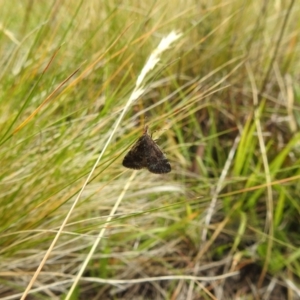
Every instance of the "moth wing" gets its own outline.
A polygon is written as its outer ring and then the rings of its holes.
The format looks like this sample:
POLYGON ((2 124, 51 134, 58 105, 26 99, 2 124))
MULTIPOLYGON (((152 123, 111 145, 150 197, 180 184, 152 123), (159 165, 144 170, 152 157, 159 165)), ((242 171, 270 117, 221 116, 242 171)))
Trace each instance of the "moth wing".
POLYGON ((171 170, 171 166, 169 162, 166 157, 154 141, 153 140, 153 145, 148 153, 147 158, 146 156, 147 165, 147 169, 151 172, 157 174, 169 173, 171 170))
POLYGON ((135 169, 138 170, 147 167, 147 165, 145 157, 145 146, 143 141, 143 137, 141 137, 126 155, 123 160, 123 166, 131 169, 135 169))

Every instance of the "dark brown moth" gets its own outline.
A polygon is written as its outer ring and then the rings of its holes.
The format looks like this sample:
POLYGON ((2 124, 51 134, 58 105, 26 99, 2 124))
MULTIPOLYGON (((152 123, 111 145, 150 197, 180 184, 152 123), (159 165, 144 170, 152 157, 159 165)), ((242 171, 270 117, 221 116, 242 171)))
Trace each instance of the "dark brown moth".
POLYGON ((171 171, 171 167, 169 162, 166 157, 160 149, 156 143, 148 133, 148 127, 146 126, 143 134, 134 145, 123 159, 123 166, 132 169, 138 170, 143 168, 147 168, 151 172, 156 174, 160 174, 167 173, 171 171))

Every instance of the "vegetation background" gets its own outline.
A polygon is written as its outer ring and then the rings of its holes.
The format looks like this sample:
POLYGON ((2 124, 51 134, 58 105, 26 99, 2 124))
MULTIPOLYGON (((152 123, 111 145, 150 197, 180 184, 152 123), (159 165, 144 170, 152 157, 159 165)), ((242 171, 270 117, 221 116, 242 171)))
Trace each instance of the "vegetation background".
POLYGON ((298 130, 300 123, 299 1, 188 0, 162 1, 65 1, 1 0, 0 21, 0 86, 0 299, 300 299, 299 165, 300 137, 298 130), (157 176, 145 170, 135 171, 122 167, 122 158, 144 130, 145 125, 149 126, 157 142, 166 154, 172 166, 172 173, 157 176))

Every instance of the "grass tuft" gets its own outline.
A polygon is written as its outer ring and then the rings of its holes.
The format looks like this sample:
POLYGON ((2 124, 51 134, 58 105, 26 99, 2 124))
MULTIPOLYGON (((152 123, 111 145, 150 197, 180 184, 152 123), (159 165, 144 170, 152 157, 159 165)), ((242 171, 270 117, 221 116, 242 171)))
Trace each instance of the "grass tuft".
POLYGON ((2 1, 0 24, 0 86, 0 299, 50 298, 81 299, 300 299, 299 239, 299 144, 300 104, 299 81, 299 31, 298 20, 300 5, 297 1, 219 1, 119 2, 91 1, 38 2, 2 1), (172 166, 172 172, 166 175, 154 175, 145 170, 134 171, 123 168, 121 159, 142 133, 145 125, 149 126, 154 138, 164 151, 172 166))

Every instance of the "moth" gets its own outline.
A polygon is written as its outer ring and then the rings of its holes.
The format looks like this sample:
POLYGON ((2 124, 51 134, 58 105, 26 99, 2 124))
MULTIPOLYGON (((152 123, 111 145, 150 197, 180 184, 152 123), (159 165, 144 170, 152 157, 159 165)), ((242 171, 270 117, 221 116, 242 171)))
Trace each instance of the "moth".
POLYGON ((146 126, 144 130, 143 134, 137 141, 126 155, 123 160, 123 166, 127 168, 138 170, 143 168, 147 168, 151 172, 156 174, 160 174, 169 173, 171 170, 171 166, 168 160, 159 147, 148 132, 148 126, 146 126))

